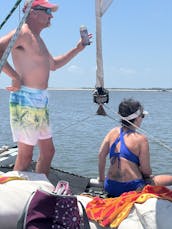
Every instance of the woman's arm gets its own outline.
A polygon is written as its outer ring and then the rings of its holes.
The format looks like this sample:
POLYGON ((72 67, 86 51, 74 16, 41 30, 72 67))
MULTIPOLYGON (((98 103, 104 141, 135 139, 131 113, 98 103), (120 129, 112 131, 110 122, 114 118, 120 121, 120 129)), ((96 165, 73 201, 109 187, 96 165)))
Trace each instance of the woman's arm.
POLYGON ((102 143, 99 150, 98 159, 98 165, 99 177, 99 181, 102 182, 104 181, 105 177, 105 170, 106 162, 106 158, 109 152, 109 144, 110 146, 109 139, 109 134, 107 134, 102 143))
POLYGON ((139 157, 140 161, 140 169, 142 174, 144 178, 149 178, 151 176, 152 172, 151 166, 150 164, 150 160, 149 145, 148 140, 146 136, 142 135, 141 140, 140 153, 139 157))

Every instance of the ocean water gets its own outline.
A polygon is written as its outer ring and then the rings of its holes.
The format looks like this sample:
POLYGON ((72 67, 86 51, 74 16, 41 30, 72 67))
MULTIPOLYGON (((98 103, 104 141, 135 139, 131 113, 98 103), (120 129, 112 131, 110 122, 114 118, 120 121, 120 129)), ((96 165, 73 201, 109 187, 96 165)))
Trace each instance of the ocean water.
MULTIPOLYGON (((66 171, 89 177, 98 177, 98 171, 97 167, 98 161, 98 151, 103 138, 110 129, 119 124, 119 118, 116 113, 118 109, 118 105, 123 98, 133 98, 138 100, 142 103, 144 107, 150 114, 144 119, 141 127, 146 135, 148 136, 150 145, 151 163, 154 174, 167 173, 172 174, 172 107, 171 103, 172 93, 167 91, 116 91, 114 90, 109 92, 110 99, 109 103, 104 106, 107 116, 95 115, 98 107, 97 104, 93 103, 92 90, 49 90, 49 103, 50 117, 56 153, 52 162, 52 166, 66 171)), ((0 145, 15 145, 12 140, 9 119, 9 110, 8 106, 9 92, 0 89, 0 145)), ((39 148, 35 147, 34 155, 34 159, 37 159, 38 149, 39 148)), ((107 167, 109 162, 107 157, 107 167)))

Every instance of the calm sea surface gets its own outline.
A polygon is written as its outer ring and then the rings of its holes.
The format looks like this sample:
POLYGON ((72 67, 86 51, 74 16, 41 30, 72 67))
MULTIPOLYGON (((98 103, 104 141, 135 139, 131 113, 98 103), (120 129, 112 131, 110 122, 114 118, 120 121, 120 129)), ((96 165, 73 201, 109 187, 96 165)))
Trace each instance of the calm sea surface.
MULTIPOLYGON (((49 109, 54 141, 56 149, 56 153, 53 160, 52 165, 60 169, 86 176, 93 177, 97 177, 97 162, 98 164, 97 156, 100 145, 106 133, 113 127, 119 124, 119 118, 115 113, 118 109, 118 104, 122 99, 131 97, 140 100, 146 110, 149 111, 149 115, 145 118, 141 127, 149 137, 150 148, 153 173, 168 173, 172 174, 172 104, 172 92, 152 91, 110 91, 110 102, 104 107, 108 116, 95 115, 98 107, 94 102, 93 104, 92 91, 88 90, 49 90, 49 109)), ((9 122, 9 114, 8 105, 9 93, 4 90, 0 90, 0 145, 14 145, 11 136, 11 132, 9 122)), ((34 158, 36 158, 38 150, 39 149, 35 148, 34 158)))

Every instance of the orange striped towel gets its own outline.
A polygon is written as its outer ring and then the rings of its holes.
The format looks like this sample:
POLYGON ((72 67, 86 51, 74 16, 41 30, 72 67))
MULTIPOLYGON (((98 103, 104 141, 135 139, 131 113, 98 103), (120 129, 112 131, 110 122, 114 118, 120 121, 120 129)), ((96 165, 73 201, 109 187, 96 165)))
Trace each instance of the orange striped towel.
POLYGON ((14 180, 25 180, 27 179, 22 177, 16 176, 6 176, 0 175, 0 184, 6 183, 6 182, 14 180))
POLYGON ((127 217, 134 203, 144 203, 147 199, 152 198, 159 198, 167 200, 172 201, 172 190, 169 189, 163 186, 156 186, 146 185, 143 190, 138 192, 136 191, 132 191, 124 193, 120 196, 115 198, 108 198, 104 199, 99 197, 92 198, 94 199, 88 203, 86 207, 86 211, 89 219, 97 221, 101 226, 105 227, 109 226, 110 228, 114 228, 118 227, 121 222, 127 217))

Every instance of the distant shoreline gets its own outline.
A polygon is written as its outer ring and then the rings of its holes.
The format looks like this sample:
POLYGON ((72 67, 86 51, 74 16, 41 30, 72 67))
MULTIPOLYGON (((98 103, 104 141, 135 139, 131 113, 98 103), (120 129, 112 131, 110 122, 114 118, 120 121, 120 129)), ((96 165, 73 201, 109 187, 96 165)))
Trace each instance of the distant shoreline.
MULTIPOLYGON (((158 92, 156 91, 163 92, 172 92, 172 88, 106 88, 107 90, 112 91, 147 91, 158 92)), ((73 91, 71 90, 76 91, 93 91, 96 89, 94 88, 58 88, 50 87, 46 90, 53 91, 53 90, 56 91, 73 91)), ((0 89, 1 90, 5 90, 7 89, 1 88, 0 89)))
MULTIPOLYGON (((172 92, 172 88, 106 88, 107 90, 112 91, 157 91, 168 92, 172 92)), ((73 91, 71 90, 77 91, 84 90, 89 91, 93 91, 96 89, 94 88, 53 88, 49 87, 48 90, 57 90, 61 91, 59 90, 64 91, 62 90, 67 91, 73 91)))

